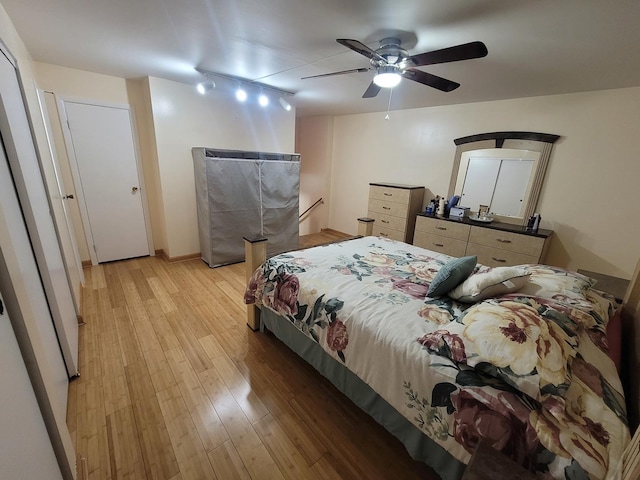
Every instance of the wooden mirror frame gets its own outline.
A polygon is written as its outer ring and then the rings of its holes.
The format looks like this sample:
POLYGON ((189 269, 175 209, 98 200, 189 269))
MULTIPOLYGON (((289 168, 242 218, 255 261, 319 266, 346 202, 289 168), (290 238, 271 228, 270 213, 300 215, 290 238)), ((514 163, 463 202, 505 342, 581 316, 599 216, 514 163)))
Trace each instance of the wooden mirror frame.
POLYGON ((540 156, 537 166, 533 174, 534 178, 533 184, 522 218, 496 215, 495 219, 503 223, 518 224, 524 224, 534 212, 536 207, 553 145, 561 136, 551 134, 531 132, 510 131, 508 132, 495 132, 472 135, 455 139, 456 149, 448 194, 449 199, 455 192, 457 179, 463 153, 475 150, 488 149, 498 149, 505 148, 538 152, 540 156))

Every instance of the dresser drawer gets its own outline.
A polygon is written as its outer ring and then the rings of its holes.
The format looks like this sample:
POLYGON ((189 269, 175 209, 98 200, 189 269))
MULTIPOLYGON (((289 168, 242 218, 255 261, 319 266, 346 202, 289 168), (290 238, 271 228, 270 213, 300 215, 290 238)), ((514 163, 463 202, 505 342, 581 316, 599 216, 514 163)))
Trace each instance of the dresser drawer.
POLYGON ((435 218, 431 218, 418 215, 416 221, 415 231, 434 234, 456 239, 462 240, 466 242, 469 236, 470 226, 468 225, 460 224, 435 218))
POLYGON ((369 212, 369 216, 375 220, 375 225, 380 227, 399 231, 406 232, 407 220, 406 218, 398 217, 380 213, 374 212, 369 212))
POLYGON ((409 202, 411 190, 398 188, 380 186, 376 185, 371 185, 369 195, 370 199, 389 201, 402 204, 406 206, 409 202))
POLYGON ((404 242, 405 238, 405 232, 391 229, 383 227, 377 226, 374 223, 373 231, 373 235, 391 239, 404 242))
POLYGON ((465 255, 467 244, 465 240, 454 239, 442 236, 419 231, 416 229, 413 242, 414 245, 422 248, 456 257, 461 257, 465 255))
POLYGON ((479 244, 496 248, 502 250, 524 254, 530 257, 535 257, 535 262, 537 262, 543 250, 545 239, 543 238, 532 236, 473 226, 470 233, 469 239, 469 243, 479 244))
POLYGON ((532 256, 496 248, 490 247, 469 242, 466 249, 466 256, 476 255, 478 263, 484 265, 493 267, 504 266, 512 266, 514 265, 538 263, 539 256, 532 256))
POLYGON ((399 203, 383 200, 371 199, 369 201, 369 211, 368 215, 372 217, 372 213, 379 213, 387 215, 392 216, 403 218, 407 218, 408 210, 407 205, 399 203))

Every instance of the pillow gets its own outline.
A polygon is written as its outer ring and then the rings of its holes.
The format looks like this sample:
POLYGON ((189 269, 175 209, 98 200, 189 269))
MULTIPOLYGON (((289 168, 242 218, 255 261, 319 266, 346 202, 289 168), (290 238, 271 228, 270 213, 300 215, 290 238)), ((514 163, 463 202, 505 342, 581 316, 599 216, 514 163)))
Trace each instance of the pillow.
POLYGON ((438 272, 431 283, 428 291, 427 296, 432 297, 441 296, 453 289, 465 280, 473 271, 477 263, 477 256, 468 256, 451 260, 443 265, 438 272))
POLYGON ((579 273, 566 270, 561 268, 544 265, 521 265, 531 274, 530 281, 522 288, 521 293, 559 301, 569 303, 583 302, 587 300, 586 295, 590 288, 595 285, 596 281, 579 273))
POLYGON ((529 273, 522 268, 512 267, 497 267, 483 273, 477 273, 470 276, 454 289, 448 293, 449 297, 464 303, 474 303, 487 298, 494 297, 517 291, 525 285, 529 280, 529 273))

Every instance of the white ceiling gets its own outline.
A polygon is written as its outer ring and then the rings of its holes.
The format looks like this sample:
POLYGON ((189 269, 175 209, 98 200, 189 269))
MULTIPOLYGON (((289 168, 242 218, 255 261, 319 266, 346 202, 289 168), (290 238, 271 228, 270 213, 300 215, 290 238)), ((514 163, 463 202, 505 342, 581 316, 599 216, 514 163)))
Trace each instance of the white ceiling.
POLYGON ((420 69, 459 82, 461 87, 448 94, 405 79, 392 93, 391 110, 636 86, 640 85, 640 2, 636 0, 535 0, 197 0, 0 0, 35 60, 125 78, 151 76, 195 84, 203 78, 194 67, 243 77, 297 93, 292 99, 299 116, 358 113, 387 110, 390 99, 387 89, 371 100, 360 98, 374 75, 370 72, 302 80, 304 76, 369 66, 368 60, 334 41, 338 38, 353 38, 377 49, 379 39, 398 31, 411 55, 477 40, 484 42, 490 54, 484 58, 426 67, 420 69))

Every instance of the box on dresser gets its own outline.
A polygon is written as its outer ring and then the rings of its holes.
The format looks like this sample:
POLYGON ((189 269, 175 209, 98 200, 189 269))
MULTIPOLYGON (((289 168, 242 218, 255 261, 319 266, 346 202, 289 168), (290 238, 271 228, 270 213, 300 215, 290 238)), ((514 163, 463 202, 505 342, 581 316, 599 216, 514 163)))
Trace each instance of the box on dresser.
POLYGON ((531 263, 542 263, 553 232, 549 230, 540 229, 536 232, 528 232, 521 226, 495 222, 489 223, 477 223, 467 218, 459 219, 452 219, 428 216, 421 214, 417 215, 413 245, 457 257, 472 255, 478 256, 478 263, 489 266, 507 266, 531 263))
POLYGON ((368 210, 368 217, 373 218, 375 222, 373 228, 373 235, 380 236, 412 244, 416 216, 422 209, 425 187, 421 186, 387 183, 370 183, 368 210))

